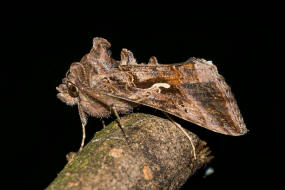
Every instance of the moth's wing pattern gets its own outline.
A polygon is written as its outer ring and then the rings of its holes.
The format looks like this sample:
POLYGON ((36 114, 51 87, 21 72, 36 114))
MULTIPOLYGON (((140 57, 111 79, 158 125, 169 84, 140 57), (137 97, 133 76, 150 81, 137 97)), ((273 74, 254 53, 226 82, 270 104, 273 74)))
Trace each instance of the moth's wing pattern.
MULTIPOLYGON (((247 130, 234 97, 229 87, 222 76, 218 74, 216 67, 212 63, 199 59, 193 59, 182 64, 170 65, 162 65, 154 67, 140 65, 134 66, 126 66, 123 71, 115 74, 122 76, 126 73, 132 76, 134 85, 126 84, 115 84, 117 91, 110 91, 111 88, 101 88, 100 91, 108 96, 125 100, 152 107, 174 115, 203 127, 219 133, 235 136, 245 134, 247 130), (162 72, 169 70, 166 74, 162 72)), ((115 77, 110 77, 111 81, 115 77)))

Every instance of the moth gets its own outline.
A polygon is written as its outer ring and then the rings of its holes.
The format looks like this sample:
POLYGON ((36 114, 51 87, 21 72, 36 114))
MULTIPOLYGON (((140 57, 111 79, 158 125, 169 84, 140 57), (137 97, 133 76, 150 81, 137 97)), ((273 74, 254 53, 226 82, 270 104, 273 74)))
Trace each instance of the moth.
POLYGON ((72 63, 61 84, 56 88, 58 92, 57 97, 68 105, 77 105, 82 125, 83 135, 80 151, 84 145, 85 133, 85 127, 88 115, 98 118, 102 118, 109 117, 112 112, 116 114, 126 114, 132 111, 135 106, 142 105, 151 107, 173 115, 215 132, 223 134, 236 136, 245 134, 247 130, 239 109, 230 88, 222 77, 218 72, 216 67, 211 61, 207 61, 203 59, 191 58, 184 62, 173 64, 159 64, 155 56, 150 58, 148 64, 138 64, 131 51, 122 48, 120 61, 112 59, 110 50, 111 44, 105 39, 97 37, 93 39, 93 46, 90 52, 86 55, 78 62, 72 63))

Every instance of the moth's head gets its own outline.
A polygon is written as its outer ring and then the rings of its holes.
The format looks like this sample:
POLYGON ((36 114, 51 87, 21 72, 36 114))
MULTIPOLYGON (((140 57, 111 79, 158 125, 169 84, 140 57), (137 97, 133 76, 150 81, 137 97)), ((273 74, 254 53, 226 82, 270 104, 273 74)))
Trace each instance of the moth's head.
POLYGON ((59 93, 57 95, 58 98, 62 101, 68 105, 74 105, 78 103, 79 95, 78 87, 75 84, 75 78, 72 72, 71 73, 70 70, 66 73, 66 77, 62 80, 62 84, 61 84, 57 87, 56 88, 59 93))

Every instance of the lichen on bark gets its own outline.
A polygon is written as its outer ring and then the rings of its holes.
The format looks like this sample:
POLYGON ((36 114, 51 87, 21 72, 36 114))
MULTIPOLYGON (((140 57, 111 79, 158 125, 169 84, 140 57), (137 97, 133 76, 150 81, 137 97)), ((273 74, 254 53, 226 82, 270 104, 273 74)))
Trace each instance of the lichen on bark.
POLYGON ((56 178, 47 188, 47 190, 58 189, 106 189, 110 190, 127 189, 177 189, 185 183, 188 177, 195 173, 201 167, 211 159, 210 152, 205 142, 200 140, 195 134, 187 131, 194 143, 197 158, 195 159, 193 155, 193 148, 189 140, 174 123, 168 120, 147 114, 136 113, 125 116, 121 120, 128 140, 126 140, 121 130, 118 126, 117 122, 113 122, 95 134, 94 138, 85 146, 82 152, 66 165, 56 178))

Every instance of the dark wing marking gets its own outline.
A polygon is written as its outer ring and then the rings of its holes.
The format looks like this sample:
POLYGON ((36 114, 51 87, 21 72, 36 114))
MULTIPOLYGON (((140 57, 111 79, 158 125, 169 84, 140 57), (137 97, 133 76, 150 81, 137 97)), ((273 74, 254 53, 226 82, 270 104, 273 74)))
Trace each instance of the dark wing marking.
MULTIPOLYGON (((226 83, 221 75, 219 75, 215 67, 203 68, 198 69, 192 68, 193 72, 188 72, 192 69, 185 67, 177 68, 182 76, 186 72, 187 76, 183 76, 180 83, 174 84, 169 78, 165 77, 164 81, 154 80, 154 82, 170 83, 171 88, 159 88, 162 90, 152 89, 148 85, 148 88, 139 88, 131 86, 126 87, 129 93, 125 90, 115 92, 111 92, 107 89, 101 89, 101 93, 111 97, 117 98, 136 103, 152 107, 166 112, 216 132, 229 135, 240 135, 245 134, 247 130, 237 105, 235 99, 230 90, 230 88, 226 83), (196 80, 188 80, 192 74, 195 74, 196 80)), ((116 89, 123 89, 122 87, 116 89)), ((132 73, 135 74, 134 70, 132 73)))

